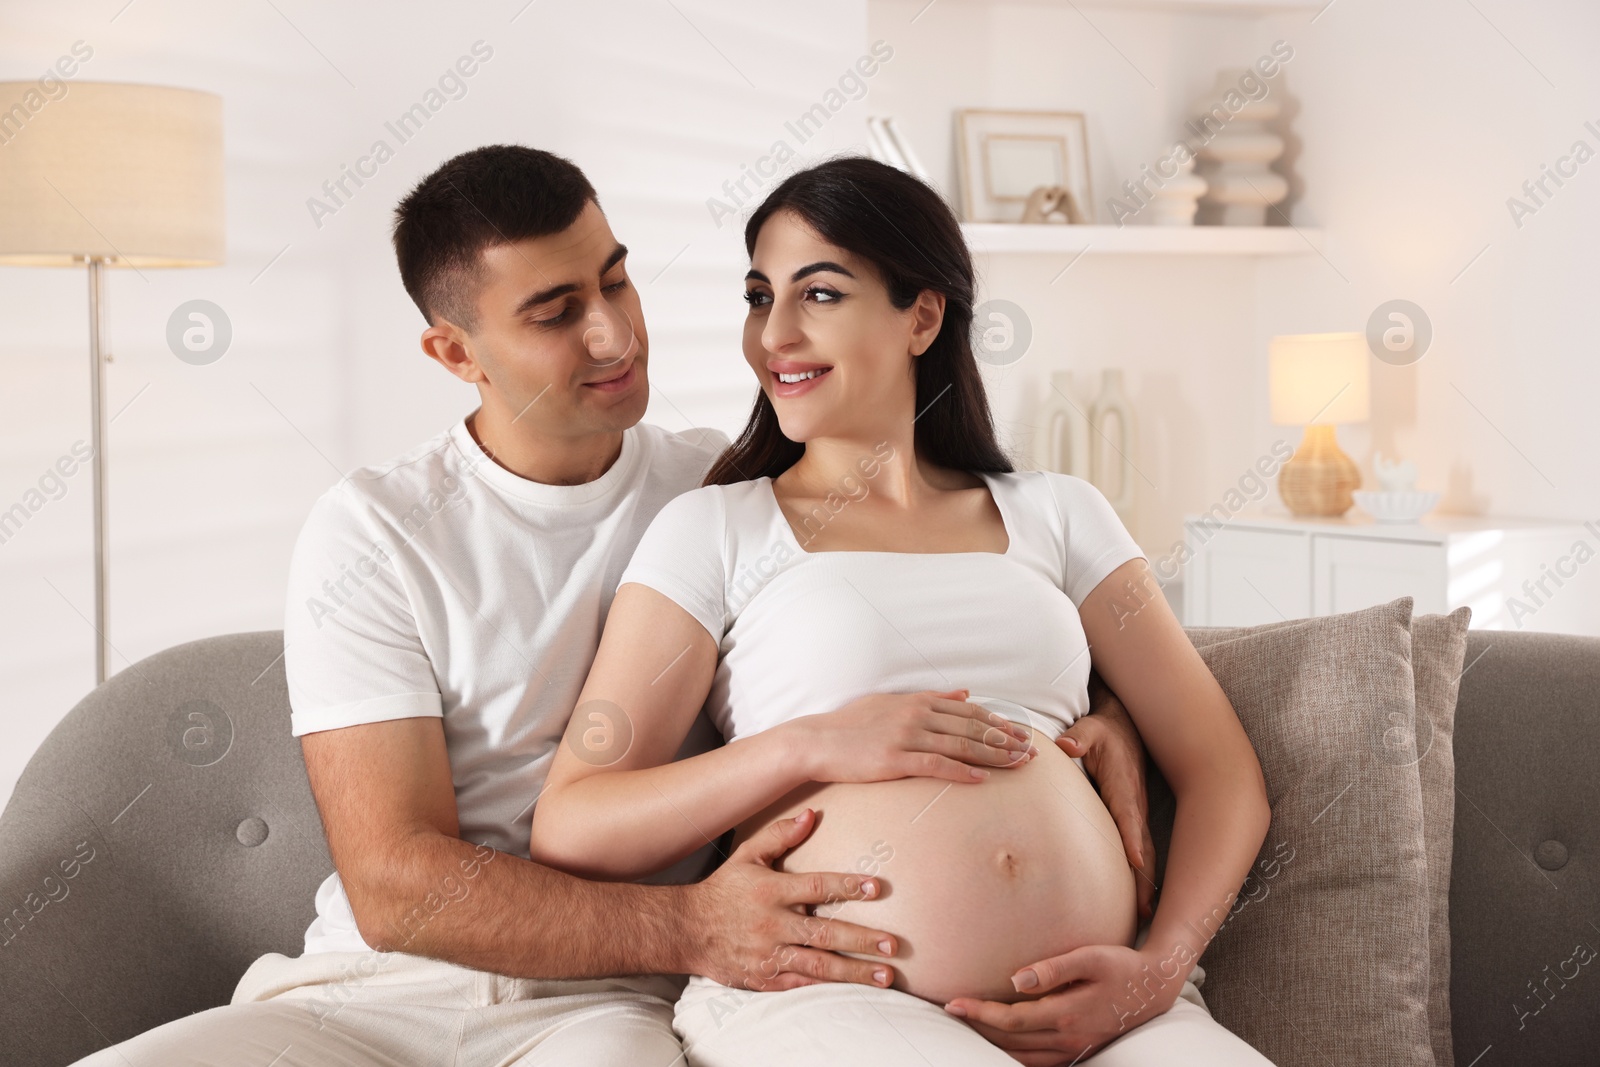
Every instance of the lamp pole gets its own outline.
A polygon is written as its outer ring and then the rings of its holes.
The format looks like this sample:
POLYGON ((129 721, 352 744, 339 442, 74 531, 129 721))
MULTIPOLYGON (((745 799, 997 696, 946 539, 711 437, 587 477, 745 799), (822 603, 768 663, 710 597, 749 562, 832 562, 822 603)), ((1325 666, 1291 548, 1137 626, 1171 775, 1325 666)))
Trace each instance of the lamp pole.
POLYGON ((90 381, 92 416, 92 465, 94 544, 94 626, 96 633, 95 674, 97 686, 107 678, 108 624, 107 583, 109 573, 108 508, 105 453, 108 429, 105 407, 105 366, 111 359, 110 353, 104 350, 105 319, 104 274, 108 261, 104 256, 88 256, 87 260, 89 285, 90 381))

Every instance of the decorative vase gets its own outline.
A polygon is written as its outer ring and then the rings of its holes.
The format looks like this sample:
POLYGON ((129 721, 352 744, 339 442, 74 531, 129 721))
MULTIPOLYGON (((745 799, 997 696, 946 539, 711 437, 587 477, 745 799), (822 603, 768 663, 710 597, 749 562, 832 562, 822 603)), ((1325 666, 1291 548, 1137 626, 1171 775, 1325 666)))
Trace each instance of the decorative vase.
POLYGON ((1134 478, 1136 473, 1132 460, 1134 433, 1132 407, 1123 390, 1123 375, 1121 369, 1107 369, 1103 371, 1101 391, 1090 410, 1090 457, 1091 479, 1106 497, 1126 526, 1131 524, 1134 501, 1134 478))
POLYGON ((1219 71, 1216 83, 1197 108, 1189 129, 1204 141, 1197 155, 1209 166, 1204 176, 1209 186, 1204 197, 1205 204, 1220 206, 1220 218, 1223 225, 1258 226, 1265 224, 1268 208, 1288 196, 1289 182, 1269 167, 1284 151, 1285 142, 1264 125, 1279 114, 1282 105, 1266 97, 1257 101, 1246 100, 1238 110, 1232 112, 1220 101, 1239 96, 1238 86, 1247 72, 1241 69, 1219 71))
POLYGON ((1091 473, 1090 429, 1088 419, 1074 397, 1071 371, 1056 371, 1050 375, 1050 385, 1040 406, 1035 427, 1033 457, 1035 468, 1070 474, 1087 480, 1091 473))
POLYGON ((1174 178, 1167 180, 1154 192, 1151 203, 1151 223, 1155 225, 1176 226, 1193 226, 1199 199, 1208 190, 1208 183, 1202 178, 1194 174, 1195 158, 1189 155, 1179 166, 1179 172, 1174 178))

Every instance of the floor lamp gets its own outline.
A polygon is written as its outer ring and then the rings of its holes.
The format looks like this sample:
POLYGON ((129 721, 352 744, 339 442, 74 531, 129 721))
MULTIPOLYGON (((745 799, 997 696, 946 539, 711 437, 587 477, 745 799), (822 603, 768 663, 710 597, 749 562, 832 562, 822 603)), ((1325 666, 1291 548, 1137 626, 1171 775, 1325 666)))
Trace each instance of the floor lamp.
POLYGON ((104 270, 210 266, 222 263, 225 249, 221 99, 212 93, 158 86, 52 80, 35 82, 0 82, 0 265, 88 268, 90 396, 92 411, 96 683, 106 680, 108 648, 107 589, 108 580, 105 365, 111 358, 106 344, 104 270))

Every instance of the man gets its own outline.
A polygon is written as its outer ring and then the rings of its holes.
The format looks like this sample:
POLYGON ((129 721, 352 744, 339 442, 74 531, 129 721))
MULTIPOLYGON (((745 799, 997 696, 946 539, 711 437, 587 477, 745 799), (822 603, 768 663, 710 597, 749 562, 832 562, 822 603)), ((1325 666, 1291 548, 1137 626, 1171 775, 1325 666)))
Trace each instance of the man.
MULTIPOLYGON (((571 162, 532 148, 494 145, 457 156, 425 179, 399 204, 394 239, 403 283, 428 322, 422 349, 481 396, 475 413, 394 462, 355 471, 318 500, 295 548, 288 599, 285 660, 294 722, 337 872, 322 884, 301 957, 265 954, 244 974, 230 1004, 173 1022, 82 1062, 96 1064, 393 1064, 611 1063, 666 1067, 682 1057, 670 1020, 684 972, 759 990, 823 980, 868 983, 892 958, 893 938, 852 924, 809 920, 805 906, 881 892, 877 878, 783 874, 772 865, 809 833, 815 819, 785 823, 739 849, 704 880, 689 885, 590 883, 527 860, 530 814, 595 652, 617 580, 646 526, 668 499, 697 485, 728 439, 713 430, 672 433, 640 423, 648 398, 648 342, 638 297, 592 186, 571 162)), ((1130 853, 1150 854, 1144 822, 1143 748, 1111 697, 1063 739, 1107 791, 1130 853)))

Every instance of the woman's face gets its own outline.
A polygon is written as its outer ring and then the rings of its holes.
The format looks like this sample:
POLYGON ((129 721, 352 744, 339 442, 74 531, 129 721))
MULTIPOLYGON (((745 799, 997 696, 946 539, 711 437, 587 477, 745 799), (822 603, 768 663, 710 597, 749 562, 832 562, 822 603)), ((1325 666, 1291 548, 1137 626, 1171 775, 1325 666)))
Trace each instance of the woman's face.
POLYGON ((744 354, 775 410, 784 435, 798 443, 825 437, 880 440, 888 437, 887 428, 914 418, 915 390, 913 362, 936 338, 944 304, 941 295, 925 290, 908 310, 895 309, 874 265, 822 239, 791 211, 778 211, 763 226, 757 238, 746 283, 746 298, 750 306, 743 337, 744 354))

